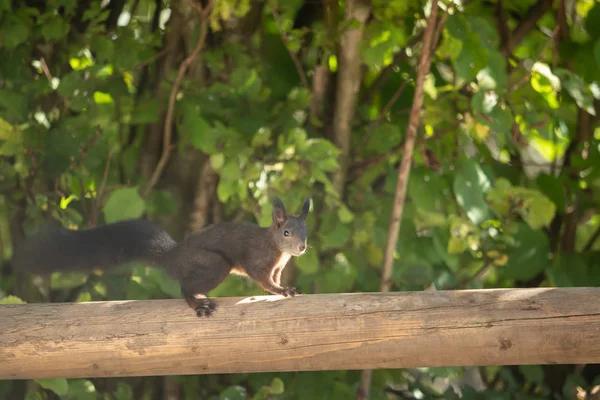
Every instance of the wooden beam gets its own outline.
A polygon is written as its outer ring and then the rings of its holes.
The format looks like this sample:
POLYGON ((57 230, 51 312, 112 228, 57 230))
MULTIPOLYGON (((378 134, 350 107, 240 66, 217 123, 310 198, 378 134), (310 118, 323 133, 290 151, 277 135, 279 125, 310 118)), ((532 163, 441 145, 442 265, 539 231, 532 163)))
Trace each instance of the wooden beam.
POLYGON ((265 296, 250 298, 217 298, 218 310, 212 317, 198 319, 183 300, 124 301, 50 304, 0 305, 0 379, 18 379, 68 377, 99 377, 321 370, 338 370, 412 367, 595 363, 600 362, 600 288, 539 288, 421 292, 304 295, 285 299, 278 296, 265 296))

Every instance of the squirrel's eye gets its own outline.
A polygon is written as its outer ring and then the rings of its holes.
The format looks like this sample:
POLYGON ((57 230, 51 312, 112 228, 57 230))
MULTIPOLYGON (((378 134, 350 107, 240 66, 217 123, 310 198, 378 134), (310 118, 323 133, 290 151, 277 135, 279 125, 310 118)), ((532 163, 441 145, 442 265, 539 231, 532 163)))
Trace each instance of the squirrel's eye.
POLYGON ((290 235, 290 232, 287 230, 286 229, 283 233, 285 237, 286 235, 286 237, 290 235))

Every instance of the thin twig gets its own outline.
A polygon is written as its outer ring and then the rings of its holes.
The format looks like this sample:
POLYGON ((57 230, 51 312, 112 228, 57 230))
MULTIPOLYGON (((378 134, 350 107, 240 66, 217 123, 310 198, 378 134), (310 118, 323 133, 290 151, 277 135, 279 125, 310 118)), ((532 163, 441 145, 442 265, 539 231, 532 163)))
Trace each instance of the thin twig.
POLYGON ((419 62, 418 72, 415 87, 414 98, 406 134, 402 159, 398 171, 399 173, 396 188, 394 203, 385 254, 381 283, 381 291, 389 291, 391 284, 392 269, 397 240, 401 222, 408 180, 412 162, 414 149, 416 141, 417 131, 421 117, 420 113, 424 98, 424 84, 425 78, 429 71, 432 57, 432 40, 435 28, 438 9, 437 1, 433 1, 430 15, 426 29, 424 33, 422 50, 419 62))
POLYGON ((176 101, 178 92, 185 74, 200 52, 205 41, 208 29, 208 19, 215 0, 210 0, 205 8, 191 0, 188 0, 191 6, 195 8, 200 16, 200 36, 196 45, 192 52, 181 64, 171 90, 169 100, 167 113, 164 125, 163 144, 162 153, 158 163, 146 187, 142 193, 142 197, 147 197, 158 181, 168 162, 173 146, 171 145, 172 129, 176 101))
POLYGON ((112 156, 113 152, 111 148, 108 154, 106 163, 101 184, 96 194, 96 198, 93 206, 91 211, 91 215, 89 223, 89 227, 94 227, 97 223, 97 219, 101 205, 102 198, 106 187, 110 166, 112 156))
POLYGON ((459 288, 464 290, 467 286, 481 277, 486 274, 493 265, 492 259, 486 258, 483 265, 476 273, 460 282, 458 289, 459 288))
MULTIPOLYGON (((526 74, 518 81, 509 87, 508 94, 513 92, 529 81, 532 75, 533 71, 533 65, 532 68, 526 72, 526 74)), ((533 64, 534 65, 542 59, 544 53, 547 49, 554 41, 550 38, 545 44, 541 51, 538 54, 533 64)))
MULTIPOLYGON (((90 148, 94 145, 101 135, 103 131, 100 125, 98 124, 96 132, 88 141, 88 142, 81 146, 79 150, 79 163, 81 168, 83 168, 84 162, 88 152, 90 148)), ((79 187, 81 194, 81 204, 82 210, 85 220, 89 221, 90 215, 85 199, 86 192, 84 184, 83 174, 79 174, 78 179, 79 187)), ((74 156, 72 156, 70 160, 71 162, 70 164, 72 168, 76 173, 77 169, 74 156)))
MULTIPOLYGON (((390 290, 394 258, 402 217, 407 190, 407 186, 417 137, 417 131, 421 117, 421 109, 424 99, 424 83, 431 66, 432 52, 436 45, 435 40, 435 34, 437 22, 438 2, 432 1, 431 10, 423 36, 422 50, 419 60, 412 107, 409 119, 402 159, 399 167, 391 219, 384 257, 380 287, 381 292, 386 292, 390 290)), ((368 370, 363 370, 358 395, 358 399, 368 399, 372 372, 368 370)))
POLYGON ((382 71, 372 84, 367 89, 362 99, 362 104, 371 104, 375 97, 375 96, 394 72, 397 65, 408 59, 408 54, 406 50, 416 45, 422 38, 422 34, 415 36, 408 41, 405 48, 396 53, 391 63, 382 70, 382 71))
POLYGON ((384 119, 391 108, 396 102, 406 87, 408 83, 408 79, 402 82, 402 83, 393 95, 388 102, 381 110, 377 118, 371 122, 366 132, 361 139, 358 144, 354 149, 355 155, 365 146, 375 131, 375 130, 381 123, 384 119))
POLYGON ((525 16, 520 21, 516 28, 511 33, 508 41, 503 49, 501 49, 501 53, 505 56, 509 56, 511 53, 533 29, 535 29, 536 25, 539 20, 552 6, 552 0, 538 0, 534 5, 529 8, 525 16))
POLYGON ((290 49, 289 45, 289 41, 285 34, 283 30, 283 26, 276 10, 271 1, 269 0, 269 5, 271 9, 272 15, 278 27, 279 32, 281 37, 290 56, 297 70, 299 76, 305 89, 309 89, 308 81, 307 79, 301 63, 296 54, 290 49))
POLYGON ((583 252, 586 252, 592 249, 593 246, 596 241, 600 236, 600 225, 592 235, 586 244, 583 249, 583 252))
MULTIPOLYGON (((405 142, 404 141, 386 153, 382 154, 377 154, 356 163, 352 167, 355 176, 361 175, 363 171, 376 166, 380 163, 384 161, 400 154, 405 146, 405 142)), ((458 123, 453 125, 439 130, 429 137, 419 139, 424 143, 426 143, 437 139, 445 134, 457 129, 458 123)))
POLYGON ((85 144, 81 147, 79 151, 80 157, 80 163, 82 164, 85 159, 90 148, 95 145, 96 142, 102 134, 103 130, 99 124, 97 128, 96 132, 92 138, 85 144))
POLYGON ((53 78, 50 72, 44 57, 41 57, 40 61, 42 69, 49 82, 51 82, 53 78))

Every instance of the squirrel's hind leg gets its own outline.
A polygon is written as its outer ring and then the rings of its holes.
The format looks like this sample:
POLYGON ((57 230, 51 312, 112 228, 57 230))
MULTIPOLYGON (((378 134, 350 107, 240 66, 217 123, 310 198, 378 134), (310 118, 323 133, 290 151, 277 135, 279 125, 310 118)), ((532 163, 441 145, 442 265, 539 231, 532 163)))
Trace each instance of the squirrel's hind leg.
POLYGON ((194 256, 194 260, 190 260, 193 264, 181 280, 182 294, 188 305, 195 310, 197 317, 205 316, 210 317, 217 307, 215 302, 208 298, 207 293, 218 286, 229 274, 231 267, 227 261, 218 254, 207 250, 197 250, 194 256))

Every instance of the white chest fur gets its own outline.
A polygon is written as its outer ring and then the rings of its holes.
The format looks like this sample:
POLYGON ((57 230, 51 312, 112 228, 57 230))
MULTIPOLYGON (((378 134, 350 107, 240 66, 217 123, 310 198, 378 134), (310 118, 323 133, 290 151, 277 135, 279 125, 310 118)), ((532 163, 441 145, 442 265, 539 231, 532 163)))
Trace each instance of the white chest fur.
POLYGON ((291 254, 287 253, 283 253, 280 257, 275 264, 274 270, 281 269, 283 269, 286 265, 289 260, 290 260, 291 256, 291 254))
MULTIPOLYGON (((286 265, 290 259, 291 258, 291 254, 287 253, 283 253, 279 258, 275 263, 275 264, 272 270, 274 271, 277 270, 282 270, 286 265)), ((231 275, 232 274, 243 276, 247 276, 247 274, 244 269, 238 266, 234 266, 230 271, 231 275)))

